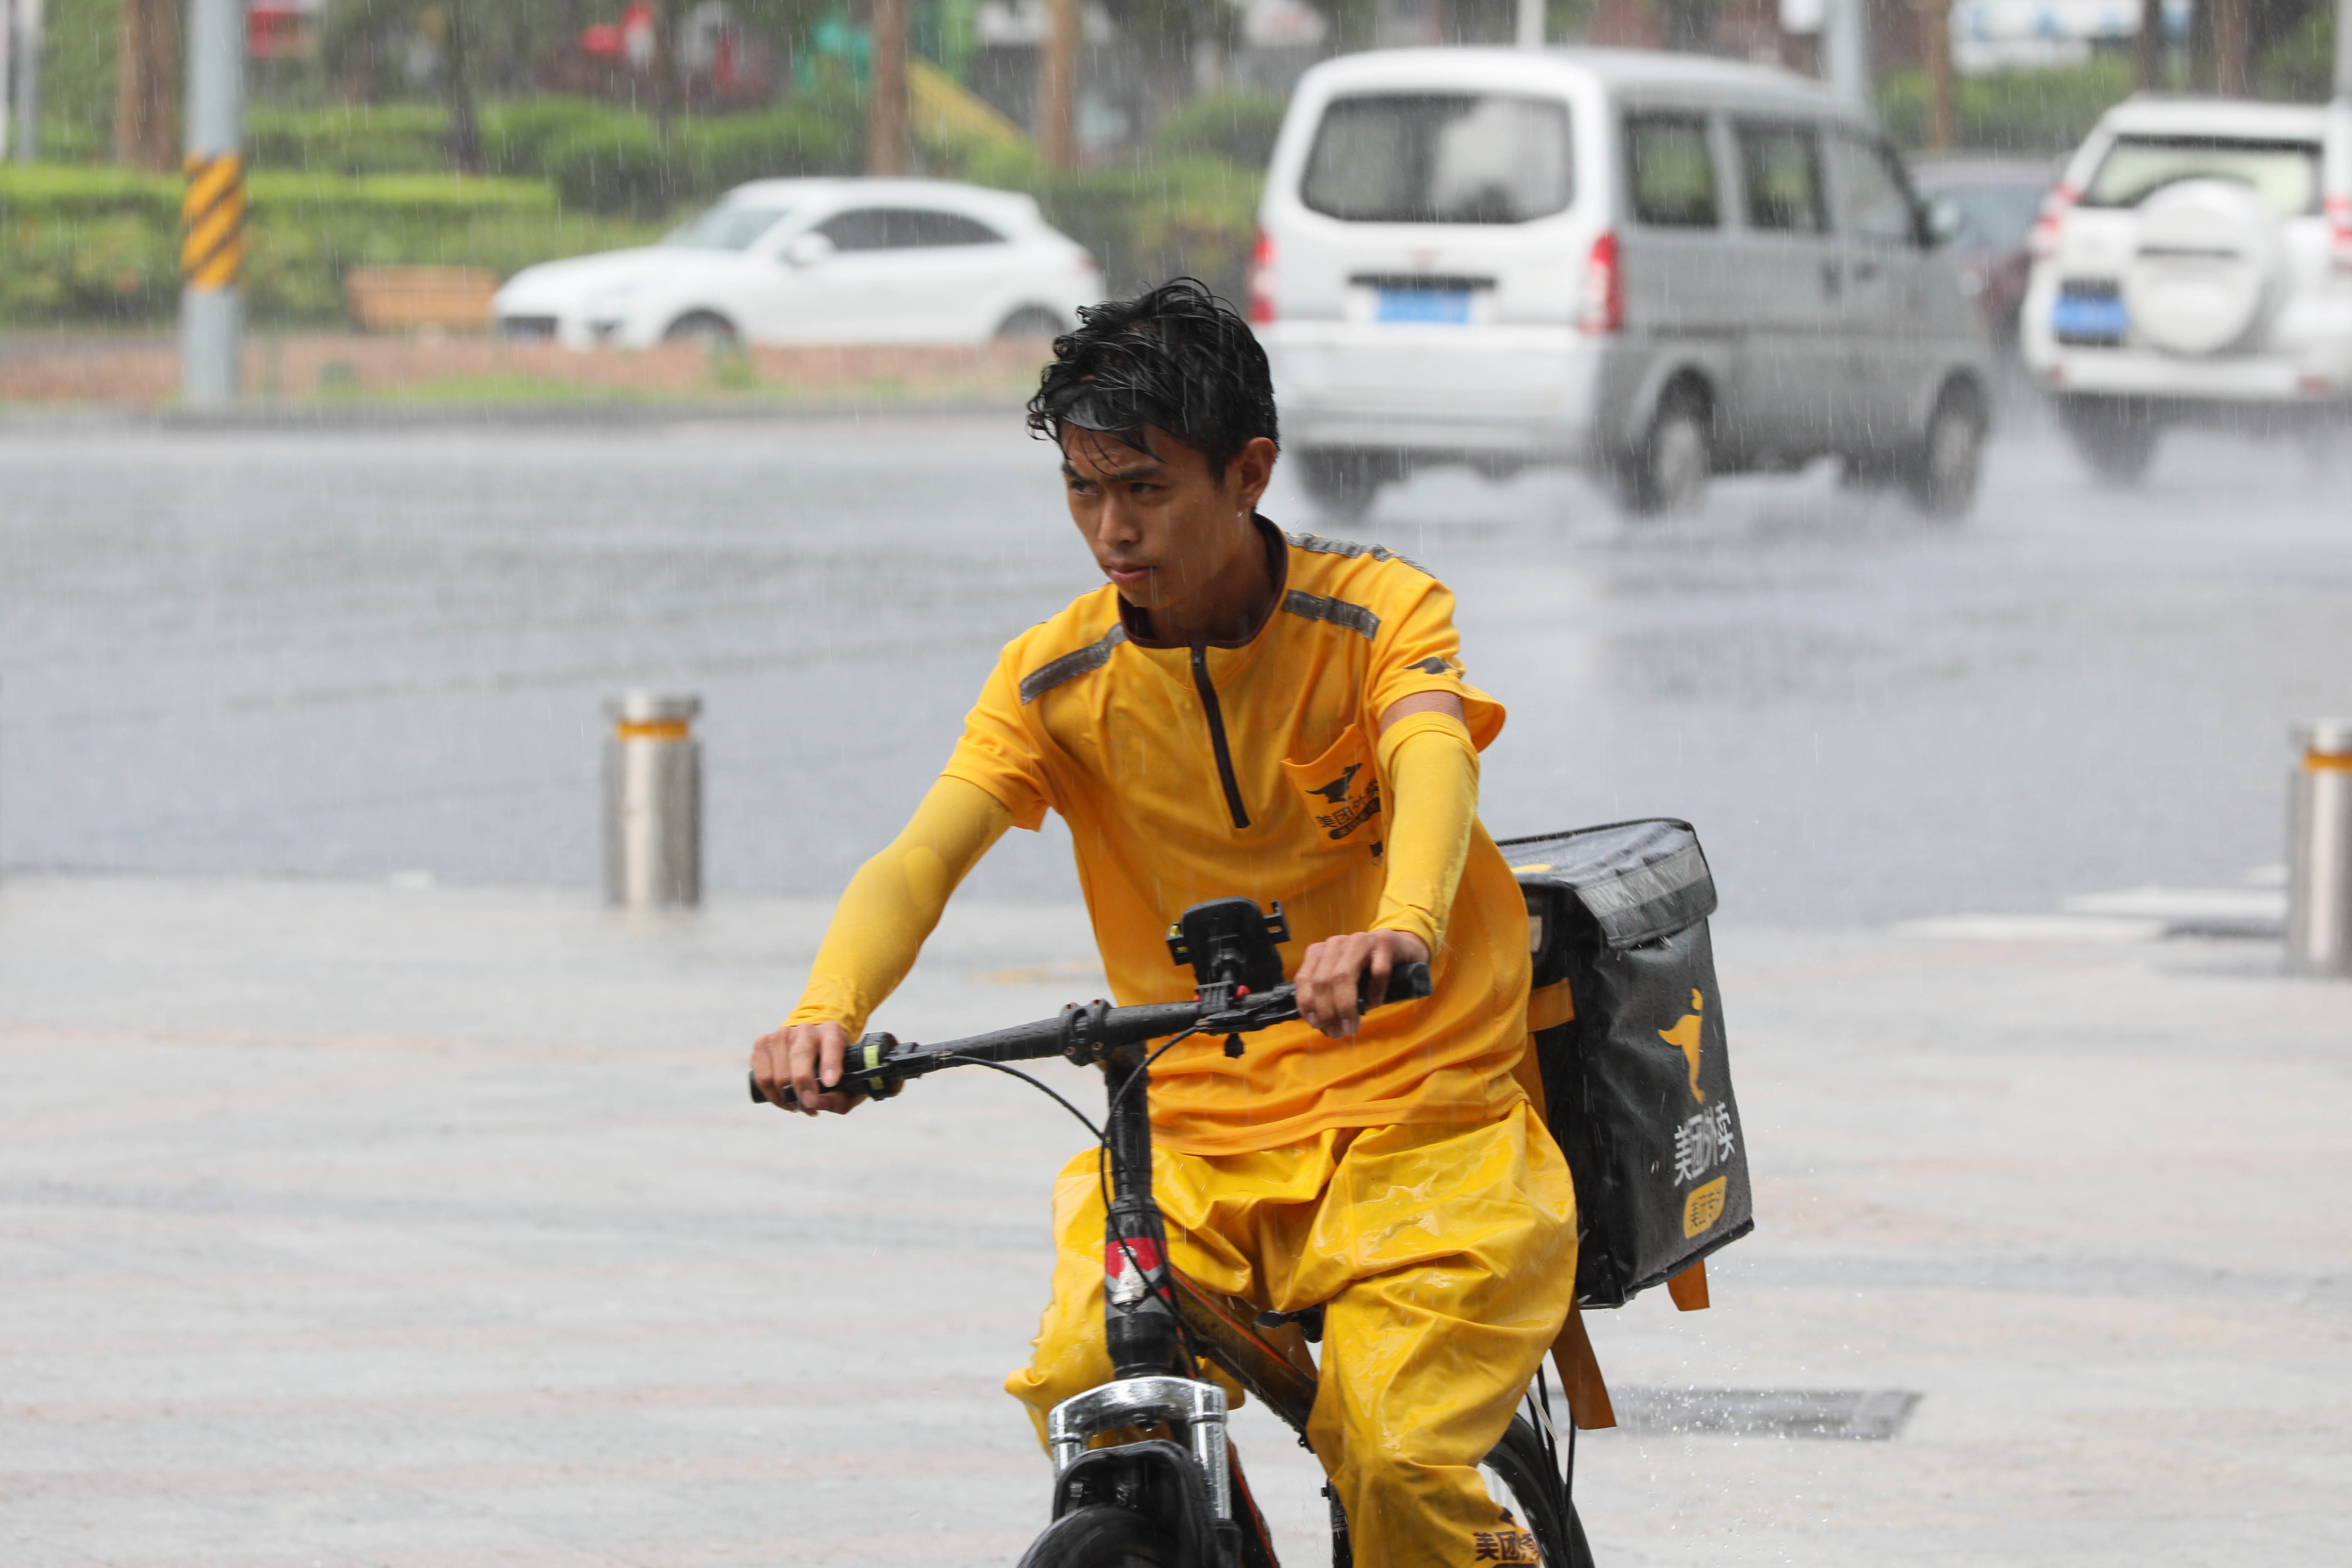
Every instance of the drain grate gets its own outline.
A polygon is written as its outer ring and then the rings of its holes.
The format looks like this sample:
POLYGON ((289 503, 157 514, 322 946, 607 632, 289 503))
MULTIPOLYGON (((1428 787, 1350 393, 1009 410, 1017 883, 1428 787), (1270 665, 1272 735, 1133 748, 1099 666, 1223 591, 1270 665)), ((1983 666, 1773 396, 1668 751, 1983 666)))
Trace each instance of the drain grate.
POLYGON ((1738 1390, 1632 1386, 1610 1390, 1620 1429, 1630 1434, 1722 1434, 1809 1438, 1884 1441, 1898 1436, 1922 1395, 1900 1390, 1738 1390))

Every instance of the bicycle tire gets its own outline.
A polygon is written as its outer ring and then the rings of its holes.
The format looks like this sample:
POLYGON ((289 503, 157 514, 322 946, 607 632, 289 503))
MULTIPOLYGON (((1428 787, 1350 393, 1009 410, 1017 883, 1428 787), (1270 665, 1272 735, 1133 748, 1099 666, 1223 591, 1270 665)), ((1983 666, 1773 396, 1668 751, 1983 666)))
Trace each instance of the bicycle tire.
POLYGON ((1182 1560, 1176 1542, 1150 1520, 1132 1510, 1108 1503, 1079 1508, 1054 1521, 1032 1544, 1020 1562, 1020 1568, 1206 1568, 1182 1560))
POLYGON ((1490 1491, 1497 1481, 1509 1499, 1506 1504, 1526 1530, 1536 1537, 1542 1568, 1593 1568, 1592 1555, 1561 1476, 1555 1472, 1540 1437, 1524 1415, 1517 1415, 1481 1468, 1491 1473, 1490 1491))

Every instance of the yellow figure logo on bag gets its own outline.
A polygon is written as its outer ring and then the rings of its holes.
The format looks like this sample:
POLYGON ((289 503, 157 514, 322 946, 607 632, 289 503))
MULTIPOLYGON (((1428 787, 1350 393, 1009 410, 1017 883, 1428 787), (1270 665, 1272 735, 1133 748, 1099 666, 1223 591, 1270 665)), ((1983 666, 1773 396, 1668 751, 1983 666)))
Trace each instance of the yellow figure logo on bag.
POLYGON ((1662 1041, 1679 1047, 1687 1061, 1690 1090, 1696 1102, 1704 1103, 1706 1098, 1698 1082, 1702 1041, 1701 1034, 1704 1002, 1702 993, 1696 988, 1691 992, 1690 1005, 1693 1011, 1683 1017, 1670 1029, 1656 1031, 1662 1041))
POLYGON ((1683 1228, 1685 1238, 1695 1238, 1716 1223, 1724 1210, 1727 1195, 1727 1177, 1719 1177, 1694 1189, 1687 1196, 1683 1215, 1683 1228))

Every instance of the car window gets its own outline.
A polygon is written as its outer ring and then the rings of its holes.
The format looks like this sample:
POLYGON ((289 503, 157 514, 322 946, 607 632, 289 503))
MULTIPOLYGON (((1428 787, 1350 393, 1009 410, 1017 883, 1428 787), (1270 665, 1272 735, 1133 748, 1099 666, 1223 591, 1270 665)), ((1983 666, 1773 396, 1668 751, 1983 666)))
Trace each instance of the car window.
POLYGON ((1768 231, 1821 233, 1828 228, 1822 197, 1819 135, 1813 128, 1790 123, 1743 122, 1736 127, 1747 223, 1750 228, 1768 231))
POLYGON ((824 234, 840 252, 1003 243, 1003 237, 992 227, 961 215, 923 208, 864 208, 843 211, 815 226, 815 232, 824 234))
POLYGON ((1459 224, 1516 224, 1557 214, 1570 207, 1574 195, 1570 123, 1566 104, 1555 100, 1481 94, 1419 94, 1349 97, 1334 100, 1326 110, 1307 161, 1300 198, 1312 210, 1347 221, 1459 224))
POLYGON ((666 245, 719 250, 742 251, 790 214, 784 207, 723 205, 710 208, 673 231, 663 240, 666 245))
POLYGON ((1721 221, 1716 175, 1705 118, 1694 115, 1639 114, 1627 116, 1624 128, 1632 210, 1636 220, 1648 226, 1715 228, 1721 221))
POLYGON ((940 211, 908 213, 913 221, 914 243, 920 246, 945 247, 1004 243, 1004 237, 994 229, 974 219, 957 214, 940 211))
POLYGON ((1937 201, 1949 205, 1959 216, 1961 226, 1955 242, 1968 247, 1991 249, 2020 249, 2026 246, 2044 193, 2040 187, 1956 185, 1935 193, 1937 201))
POLYGON ((2133 207, 2169 184, 2190 179, 2220 179, 2247 184, 2265 205, 2279 216, 2296 216, 2318 211, 2319 147, 2310 142, 2192 137, 2124 136, 2116 140, 2087 184, 2079 205, 2087 207, 2133 207))
POLYGON ((1919 232, 1916 206, 1901 171, 1883 147, 1861 137, 1841 132, 1831 137, 1830 154, 1835 175, 1840 213, 1845 231, 1860 239, 1888 244, 1916 244, 1919 232))

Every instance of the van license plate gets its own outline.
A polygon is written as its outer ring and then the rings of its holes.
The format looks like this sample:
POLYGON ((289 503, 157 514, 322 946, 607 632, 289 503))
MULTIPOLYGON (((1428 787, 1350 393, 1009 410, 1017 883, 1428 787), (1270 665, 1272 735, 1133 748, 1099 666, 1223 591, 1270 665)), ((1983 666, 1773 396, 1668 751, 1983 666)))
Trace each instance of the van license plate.
POLYGON ((1469 289, 1411 289, 1381 288, 1377 292, 1376 320, 1384 322, 1410 322, 1464 325, 1470 321, 1472 292, 1469 289))

